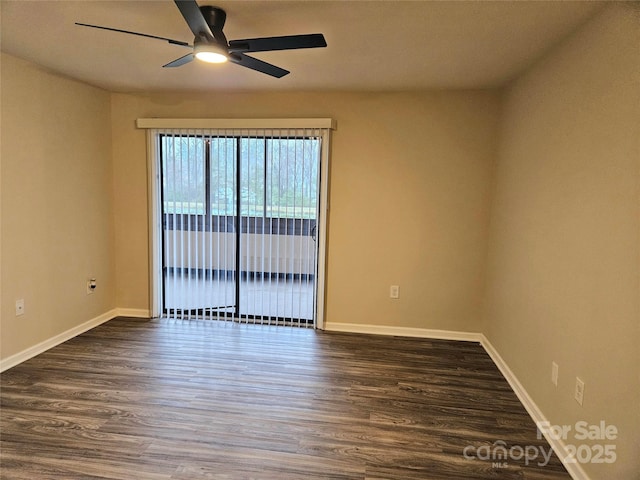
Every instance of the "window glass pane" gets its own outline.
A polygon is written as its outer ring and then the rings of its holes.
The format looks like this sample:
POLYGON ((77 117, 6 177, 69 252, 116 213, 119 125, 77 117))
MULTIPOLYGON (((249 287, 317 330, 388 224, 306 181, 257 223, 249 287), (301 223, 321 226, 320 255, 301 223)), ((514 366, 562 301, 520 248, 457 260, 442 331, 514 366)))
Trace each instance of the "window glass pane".
POLYGON ((210 154, 211 164, 210 168, 211 186, 211 211, 213 215, 234 215, 236 202, 235 188, 236 182, 236 145, 237 139, 232 137, 211 137, 209 140, 211 149, 210 154))
POLYGON ((250 138, 244 137, 240 139, 240 158, 241 186, 240 190, 241 200, 241 215, 246 216, 258 216, 262 217, 264 214, 264 203, 265 187, 264 183, 265 167, 265 138, 250 138))
POLYGON ((315 219, 318 196, 318 172, 320 160, 320 138, 302 138, 201 137, 194 136, 161 136, 164 213, 205 215, 205 197, 207 189, 205 183, 205 160, 206 142, 210 148, 209 182, 211 215, 235 215, 237 198, 240 194, 241 215, 258 217, 315 219), (237 168, 241 168, 240 189, 236 188, 237 168))
POLYGON ((318 171, 320 159, 320 139, 314 138, 301 138, 289 139, 284 138, 280 139, 267 139, 267 216, 283 218, 307 218, 316 219, 316 206, 318 199, 318 171))
POLYGON ((203 137, 183 136, 161 136, 163 179, 163 207, 165 213, 192 214, 197 214, 201 215, 205 213, 204 162, 204 141, 203 137))

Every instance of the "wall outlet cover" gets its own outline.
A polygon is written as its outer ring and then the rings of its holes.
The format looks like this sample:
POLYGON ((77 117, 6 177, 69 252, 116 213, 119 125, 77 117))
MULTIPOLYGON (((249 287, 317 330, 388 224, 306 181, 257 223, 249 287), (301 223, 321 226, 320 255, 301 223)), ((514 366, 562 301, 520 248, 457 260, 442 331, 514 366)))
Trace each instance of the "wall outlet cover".
POLYGON ((559 368, 558 364, 554 361, 552 363, 552 367, 551 380, 553 384, 557 387, 558 383, 559 368))
POLYGON ((20 299, 15 301, 15 315, 18 316, 24 315, 25 311, 25 303, 24 299, 20 299))
POLYGON ((574 397, 577 402, 582 406, 583 405, 584 393, 585 384, 584 383, 579 377, 576 377, 576 381, 574 397))

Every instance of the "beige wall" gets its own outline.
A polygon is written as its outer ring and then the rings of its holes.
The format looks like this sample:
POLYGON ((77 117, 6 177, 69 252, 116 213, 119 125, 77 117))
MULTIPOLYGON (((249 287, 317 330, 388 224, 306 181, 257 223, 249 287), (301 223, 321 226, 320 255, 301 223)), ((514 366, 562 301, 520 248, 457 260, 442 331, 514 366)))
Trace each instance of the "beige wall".
POLYGON ((144 131, 135 129, 136 117, 332 117, 338 121, 332 148, 326 321, 484 332, 549 420, 556 424, 605 421, 620 428, 615 465, 586 465, 592 478, 638 478, 640 442, 640 191, 638 9, 628 4, 608 8, 500 94, 496 92, 348 93, 112 94, 46 73, 18 59, 2 54, 1 299, 2 359, 114 308, 149 309, 146 147, 144 131), (572 398, 576 375, 587 383, 582 408, 572 398), (85 296, 86 276, 98 277, 98 293, 85 296), (560 365, 560 380, 557 389, 550 382, 551 360, 560 365), (25 297, 27 315, 14 317, 14 300, 25 297), (401 299, 388 298, 389 284, 401 285, 401 299))
POLYGON ((109 93, 44 71, 17 58, 2 54, 1 89, 2 158, 1 195, 1 281, 2 293, 1 316, 1 357, 5 358, 81 324, 114 308, 113 228, 111 202, 111 150, 109 93), (87 276, 96 276, 99 289, 92 295, 86 295, 87 276), (15 299, 25 299, 25 315, 15 317, 15 299))
POLYGON ((478 331, 482 277, 488 215, 490 174, 495 151, 499 101, 497 93, 480 92, 385 93, 335 93, 152 95, 112 95, 113 151, 114 155, 117 280, 117 305, 125 308, 148 309, 148 281, 147 182, 145 160, 145 132, 134 127, 137 117, 333 117, 339 126, 332 139, 326 321, 470 331, 478 331), (400 300, 389 300, 390 284, 400 285, 400 300))
MULTIPOLYGON (((575 426, 580 419, 594 425, 603 420, 618 427, 621 434, 616 442, 618 459, 614 465, 584 465, 591 478, 637 479, 640 466, 640 245, 639 190, 640 146, 640 27, 637 4, 612 7, 583 28, 509 88, 505 98, 490 231, 485 333, 552 424, 575 426), (583 407, 572 398, 577 375, 586 383, 583 407), (559 383, 557 389, 550 381, 552 360, 559 364, 559 383)), ((579 443, 571 435, 566 443, 579 443)))

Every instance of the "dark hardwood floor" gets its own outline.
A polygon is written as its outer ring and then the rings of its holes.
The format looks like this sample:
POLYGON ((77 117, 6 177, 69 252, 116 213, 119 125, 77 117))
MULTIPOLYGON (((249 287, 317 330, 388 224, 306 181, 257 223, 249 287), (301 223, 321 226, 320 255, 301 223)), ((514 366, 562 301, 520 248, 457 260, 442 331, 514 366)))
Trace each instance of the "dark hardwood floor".
POLYGON ((108 322, 1 374, 0 472, 3 479, 352 479, 570 479, 555 454, 546 466, 541 454, 551 449, 545 441, 536 438, 536 426, 482 347, 478 343, 317 332, 313 330, 204 321, 142 320, 121 318, 108 322), (501 445, 510 452, 506 458, 492 460, 501 445))

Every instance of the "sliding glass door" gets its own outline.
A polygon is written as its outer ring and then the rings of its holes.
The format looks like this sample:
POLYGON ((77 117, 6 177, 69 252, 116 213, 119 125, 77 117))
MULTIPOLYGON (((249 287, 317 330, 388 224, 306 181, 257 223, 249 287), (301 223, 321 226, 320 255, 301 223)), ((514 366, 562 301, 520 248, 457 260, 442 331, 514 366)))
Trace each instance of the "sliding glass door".
POLYGON ((247 132, 183 132, 163 133, 158 136, 161 181, 162 267, 163 314, 171 317, 233 319, 238 321, 314 326, 317 296, 318 243, 317 238, 320 192, 322 136, 306 131, 260 131, 247 132))

